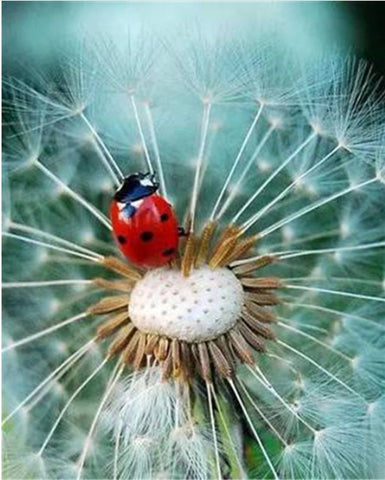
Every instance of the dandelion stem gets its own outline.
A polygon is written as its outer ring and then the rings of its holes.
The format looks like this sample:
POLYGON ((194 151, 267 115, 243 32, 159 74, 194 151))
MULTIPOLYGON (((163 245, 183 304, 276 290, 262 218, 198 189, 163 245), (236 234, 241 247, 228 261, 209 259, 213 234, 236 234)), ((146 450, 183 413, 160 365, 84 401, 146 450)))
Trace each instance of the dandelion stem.
POLYGON ((257 212, 247 221, 242 225, 242 228, 255 223, 269 210, 283 198, 299 183, 308 175, 313 171, 324 163, 329 159, 339 150, 340 146, 337 146, 309 169, 303 173, 298 177, 278 195, 274 197, 274 199, 257 212))
MULTIPOLYGON (((287 239, 276 243, 269 244, 269 249, 277 248, 278 246, 290 244, 291 245, 302 244, 306 242, 309 242, 317 240, 321 240, 340 236, 341 232, 339 228, 334 228, 333 230, 323 231, 323 232, 302 237, 295 237, 291 239, 287 239)), ((289 250, 292 251, 294 250, 289 250)))
MULTIPOLYGON (((83 111, 80 116, 86 124, 89 129, 102 150, 103 155, 101 155, 101 159, 104 164, 112 176, 116 185, 119 185, 124 178, 123 174, 116 162, 98 133, 91 123, 85 115, 83 111)), ((102 152, 98 152, 99 154, 102 152)))
POLYGON ((190 231, 194 233, 195 220, 195 216, 198 197, 199 192, 199 188, 201 173, 204 157, 208 131, 211 110, 212 104, 208 102, 204 102, 203 106, 202 119, 200 140, 198 156, 195 172, 191 199, 190 210, 190 220, 191 222, 190 231))
POLYGON ((243 181, 256 159, 258 155, 269 138, 275 129, 274 125, 270 127, 265 134, 255 149, 249 161, 245 167, 239 179, 236 184, 232 189, 232 193, 228 197, 222 208, 217 216, 217 220, 219 220, 228 208, 233 201, 242 184, 243 181))
POLYGON ((382 330, 385 330, 385 325, 379 324, 373 320, 346 312, 325 307, 312 304, 299 303, 295 303, 295 307, 301 307, 316 310, 333 314, 339 316, 344 316, 348 318, 352 318, 362 322, 366 322, 382 330))
POLYGON ((315 435, 315 429, 297 413, 277 391, 269 381, 260 368, 256 366, 254 371, 253 367, 252 369, 249 365, 246 365, 247 368, 254 377, 260 383, 275 397, 276 397, 283 406, 299 421, 304 425, 315 435), (258 376, 255 370, 257 370, 262 379, 258 376))
POLYGON ((300 351, 280 340, 276 338, 276 342, 297 355, 310 363, 329 377, 346 389, 365 402, 365 399, 357 392, 348 385, 333 374, 329 371, 323 367, 311 358, 300 351))
POLYGON ((218 444, 216 429, 214 414, 213 409, 212 398, 211 385, 207 382, 206 381, 206 385, 208 401, 210 420, 213 438, 216 465, 218 480, 221 480, 222 478, 220 463, 218 444))
POLYGON ((147 167, 148 168, 150 173, 153 174, 154 172, 149 153, 146 143, 142 126, 138 111, 137 106, 136 100, 134 95, 130 95, 130 100, 133 110, 135 119, 138 129, 143 149, 145 156, 147 167))
POLYGON ((303 377, 301 372, 293 366, 293 363, 291 359, 281 357, 278 355, 274 353, 268 352, 270 353, 265 353, 266 356, 274 359, 279 361, 279 362, 284 364, 291 372, 296 379, 296 380, 299 384, 303 382, 303 377))
MULTIPOLYGON (((305 281, 306 283, 316 281, 324 281, 326 278, 322 275, 318 276, 312 275, 307 275, 300 277, 280 277, 283 283, 285 283, 288 281, 305 281)), ((349 283, 356 283, 361 285, 379 286, 381 289, 382 284, 382 280, 373 280, 357 278, 349 278, 349 283)), ((347 279, 343 277, 339 277, 333 276, 332 278, 333 282, 342 282, 346 283, 347 279)))
POLYGON ((27 233, 51 240, 59 244, 73 249, 91 256, 95 257, 95 259, 102 259, 103 256, 86 248, 69 241, 62 238, 36 228, 18 223, 10 222, 9 227, 10 229, 27 233))
POLYGON ((342 296, 360 299, 377 301, 381 302, 385 302, 385 298, 378 297, 361 294, 355 294, 357 293, 335 290, 327 289, 315 287, 301 286, 300 285, 284 284, 285 288, 291 289, 308 291, 315 292, 325 293, 342 296))
POLYGON ((54 182, 58 185, 72 198, 84 207, 93 215, 105 226, 111 231, 112 229, 111 224, 107 217, 103 214, 95 207, 92 205, 81 196, 75 192, 69 187, 52 172, 46 167, 38 160, 34 160, 34 165, 42 172, 54 182))
POLYGON ((234 173, 241 159, 248 142, 253 131, 256 126, 264 108, 264 104, 260 102, 260 105, 249 128, 243 141, 236 157, 232 165, 232 167, 218 196, 212 212, 210 216, 210 221, 214 221, 218 218, 217 211, 224 195, 234 173))
POLYGON ((236 448, 232 439, 232 437, 220 404, 220 402, 214 388, 213 384, 210 385, 213 395, 214 401, 216 405, 218 413, 224 429, 230 445, 235 457, 240 474, 243 470, 243 467, 241 462, 236 448))
POLYGON ((87 313, 82 313, 67 319, 59 323, 41 331, 13 343, 7 346, 2 349, 2 353, 21 346, 31 342, 38 339, 66 326, 79 320, 85 318, 90 315, 87 313))
POLYGON ((69 280, 52 280, 46 281, 24 282, 2 282, 2 289, 19 288, 24 288, 45 287, 50 286, 73 285, 83 285, 92 284, 92 280, 76 279, 69 280))
POLYGON ((329 345, 328 345, 315 337, 292 326, 287 323, 286 319, 282 319, 282 317, 278 317, 282 320, 286 320, 284 322, 280 321, 279 320, 276 324, 282 327, 298 334, 320 345, 326 349, 330 351, 331 351, 345 360, 349 362, 353 359, 346 355, 342 352, 329 345))
POLYGON ((48 434, 39 451, 37 455, 41 456, 48 444, 65 413, 73 401, 77 396, 105 365, 109 359, 109 357, 106 357, 92 373, 88 377, 75 391, 68 400, 64 406, 52 427, 48 434))
POLYGON ((254 436, 271 471, 275 479, 275 480, 279 480, 279 477, 275 469, 259 436, 253 424, 244 404, 239 394, 233 381, 230 378, 228 381, 233 391, 242 410, 248 424, 254 436))
POLYGON ((288 445, 287 443, 278 431, 263 412, 257 405, 252 398, 250 394, 247 390, 245 384, 242 382, 240 378, 238 378, 238 381, 240 385, 246 396, 258 414, 266 424, 277 437, 285 447, 286 446, 288 445))
POLYGON ((31 244, 36 245, 54 250, 60 251, 66 253, 86 259, 95 262, 99 262, 99 259, 85 254, 64 248, 56 246, 43 242, 26 237, 19 235, 7 232, 3 232, 3 236, 15 239, 31 244))
MULTIPOLYGON (((243 206, 234 217, 230 223, 236 223, 240 217, 247 208, 271 182, 286 166, 289 163, 313 140, 316 136, 316 132, 312 132, 296 149, 293 153, 286 158, 268 178, 257 190, 243 206)), ((242 227, 244 228, 245 223, 242 227)))
MULTIPOLYGON (((275 257, 279 260, 287 260, 291 258, 295 258, 310 255, 320 255, 325 253, 329 253, 350 252, 357 250, 369 250, 373 248, 378 248, 385 247, 385 241, 378 242, 368 243, 361 245, 355 245, 343 247, 327 248, 322 248, 311 250, 286 250, 279 252, 270 252, 267 254, 275 257)), ((242 259, 231 263, 232 268, 233 267, 247 263, 253 262, 259 258, 260 258, 264 255, 255 255, 257 256, 242 259)))
POLYGON ((157 168, 157 175, 159 179, 160 187, 160 192, 163 196, 167 198, 167 194, 165 178, 161 159, 157 139, 154 124, 153 118, 150 106, 147 101, 144 106, 145 113, 146 115, 149 128, 150 136, 154 152, 157 168))
MULTIPOLYGON (((300 326, 303 328, 315 331, 322 334, 326 336, 326 335, 330 334, 330 333, 328 329, 319 327, 300 321, 300 326)), ((283 319, 287 323, 291 322, 291 319, 283 319)), ((280 318, 282 319, 282 317, 278 317, 280 318)))
MULTIPOLYGON (((30 412, 35 406, 39 404, 39 403, 49 392, 52 387, 49 383, 37 394, 35 396, 28 404, 24 409, 26 412, 30 412)), ((69 365, 56 375, 56 376, 53 383, 58 384, 61 378, 63 378, 71 367, 71 365, 69 365)), ((81 364, 86 361, 86 358, 81 358, 83 359, 80 359, 78 364, 76 368, 78 369, 81 368, 81 364)))
POLYGON ((56 377, 59 372, 65 368, 69 368, 79 360, 91 347, 96 339, 96 336, 69 357, 63 362, 50 374, 21 402, 17 406, 2 422, 2 426, 6 423, 21 409, 43 388, 56 377))
POLYGON ((116 432, 115 439, 114 453, 113 464, 113 480, 117 480, 118 476, 118 462, 119 456, 120 440, 122 429, 122 422, 120 418, 118 421, 118 428, 116 432))
POLYGON ((82 473, 84 465, 94 432, 105 404, 113 390, 123 371, 125 365, 120 365, 120 362, 117 362, 116 366, 113 371, 111 375, 104 394, 97 410, 94 417, 86 439, 84 445, 82 452, 77 462, 78 470, 76 479, 80 480, 82 473))
POLYGON ((108 171, 113 180, 115 186, 119 186, 121 183, 123 179, 119 176, 117 176, 110 164, 103 150, 100 146, 97 140, 93 136, 91 140, 92 141, 92 145, 96 153, 100 159, 101 161, 108 171))
MULTIPOLYGON (((262 238, 270 234, 285 225, 331 202, 341 197, 354 191, 369 185, 378 180, 377 177, 374 177, 369 179, 355 185, 351 186, 328 197, 320 200, 312 204, 301 209, 297 212, 287 217, 272 225, 263 231, 258 235, 262 238)), ((247 224, 249 225, 243 227, 242 231, 245 232, 252 226, 252 223, 247 224)))
MULTIPOLYGON (((334 253, 342 252, 347 251, 366 250, 368 249, 385 247, 385 241, 381 241, 377 242, 372 243, 359 245, 342 247, 331 248, 319 249, 308 250, 296 251, 286 251, 273 253, 273 255, 278 256, 280 260, 284 260, 297 257, 317 254, 334 253)), ((251 259, 247 259, 248 261, 252 261, 251 259)))

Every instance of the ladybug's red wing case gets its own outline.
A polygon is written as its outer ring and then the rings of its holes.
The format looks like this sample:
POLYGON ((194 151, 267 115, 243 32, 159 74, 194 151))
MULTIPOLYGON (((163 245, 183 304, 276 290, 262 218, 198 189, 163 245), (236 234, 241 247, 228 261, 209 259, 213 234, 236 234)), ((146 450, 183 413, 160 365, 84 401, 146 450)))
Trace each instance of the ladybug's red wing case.
POLYGON ((121 251, 131 262, 144 267, 158 267, 166 264, 173 259, 177 250, 179 238, 178 229, 178 224, 172 208, 168 202, 162 197, 156 194, 143 198, 135 207, 135 212, 130 216, 125 215, 119 204, 114 200, 111 206, 110 214, 115 238, 121 251))

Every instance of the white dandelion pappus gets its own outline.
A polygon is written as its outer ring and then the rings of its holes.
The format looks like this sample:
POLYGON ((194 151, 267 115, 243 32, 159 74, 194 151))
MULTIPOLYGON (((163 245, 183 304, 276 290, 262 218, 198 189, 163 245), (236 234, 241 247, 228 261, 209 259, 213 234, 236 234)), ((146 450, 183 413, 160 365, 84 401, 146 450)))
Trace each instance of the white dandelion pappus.
POLYGON ((234 40, 231 34, 213 39, 195 30, 178 39, 156 42, 147 34, 131 35, 124 45, 100 38, 81 53, 79 61, 66 61, 55 83, 6 80, 5 170, 7 175, 4 222, 4 310, 5 418, 5 472, 9 478, 172 478, 379 478, 384 464, 379 448, 384 432, 384 273, 382 269, 385 241, 381 211, 384 198, 384 105, 377 79, 365 63, 328 57, 309 68, 285 67, 275 44, 234 40), (188 236, 180 241, 179 255, 166 267, 147 271, 121 260, 112 240, 108 211, 110 199, 124 177, 136 171, 156 172, 162 194, 171 201, 188 236))

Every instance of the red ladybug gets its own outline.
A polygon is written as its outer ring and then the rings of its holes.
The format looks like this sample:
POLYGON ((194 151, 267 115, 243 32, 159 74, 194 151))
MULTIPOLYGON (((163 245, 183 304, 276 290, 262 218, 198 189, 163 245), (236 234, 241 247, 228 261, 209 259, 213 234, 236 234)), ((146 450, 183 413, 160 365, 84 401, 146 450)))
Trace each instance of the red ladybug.
POLYGON ((115 194, 110 209, 110 215, 114 236, 121 251, 132 263, 145 267, 158 267, 164 265, 174 258, 178 247, 179 235, 178 224, 172 207, 163 197, 156 193, 159 185, 155 180, 154 175, 148 174, 136 173, 125 178, 122 185, 115 194))

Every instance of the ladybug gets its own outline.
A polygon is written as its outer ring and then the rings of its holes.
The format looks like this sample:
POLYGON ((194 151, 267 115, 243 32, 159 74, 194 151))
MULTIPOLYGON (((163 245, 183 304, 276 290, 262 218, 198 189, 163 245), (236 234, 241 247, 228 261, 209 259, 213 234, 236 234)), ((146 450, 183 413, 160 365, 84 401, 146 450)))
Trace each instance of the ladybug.
POLYGON ((178 246, 180 231, 175 214, 171 206, 162 196, 157 193, 159 185, 155 180, 154 174, 135 173, 125 178, 113 198, 110 209, 110 216, 115 239, 122 253, 133 263, 143 267, 159 267, 169 262, 174 258, 178 246))

